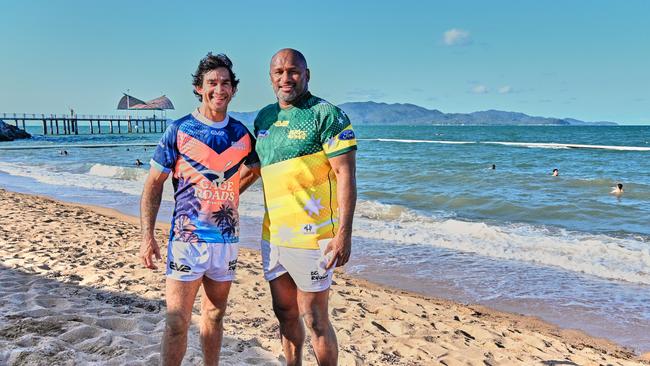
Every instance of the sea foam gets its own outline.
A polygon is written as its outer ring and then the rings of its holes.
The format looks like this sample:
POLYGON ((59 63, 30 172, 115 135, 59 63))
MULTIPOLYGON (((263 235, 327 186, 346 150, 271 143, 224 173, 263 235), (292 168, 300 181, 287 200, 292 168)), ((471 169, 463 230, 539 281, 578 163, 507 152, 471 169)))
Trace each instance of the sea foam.
POLYGON ((112 178, 122 180, 137 181, 144 182, 148 173, 145 169, 129 167, 116 166, 100 164, 93 164, 89 170, 88 174, 95 176, 102 177, 112 178))
POLYGON ((590 234, 537 225, 523 224, 496 225, 483 222, 465 221, 453 218, 433 217, 420 214, 402 207, 396 208, 391 205, 383 205, 377 202, 367 203, 361 201, 355 218, 354 233, 357 237, 390 242, 396 245, 425 245, 481 255, 489 258, 513 260, 534 263, 539 265, 559 267, 565 270, 583 273, 607 279, 612 279, 650 285, 650 246, 646 238, 639 236, 620 238, 603 234, 590 234))
MULTIPOLYGON (((440 214, 430 213, 424 214, 399 205, 390 205, 370 200, 359 200, 355 217, 354 237, 382 241, 401 246, 430 246, 475 254, 489 258, 521 261, 547 266, 554 266, 603 278, 627 281, 633 283, 650 284, 650 245, 644 236, 615 237, 603 234, 591 234, 538 225, 522 224, 494 224, 477 221, 465 221, 440 214)), ((97 164, 92 165, 86 173, 77 173, 56 171, 46 166, 28 166, 20 164, 0 162, 0 170, 16 176, 28 177, 47 184, 98 190, 115 191, 136 196, 141 194, 146 173, 145 169, 97 164)), ((240 207, 244 215, 260 217, 264 214, 263 195, 258 182, 241 196, 240 207)), ((163 195, 164 200, 173 201, 173 192, 169 179, 163 195)))
POLYGON ((440 144, 478 144, 499 145, 515 147, 537 148, 552 149, 595 149, 621 151, 650 151, 650 147, 628 146, 604 145, 573 144, 571 143, 546 143, 524 142, 483 141, 463 141, 441 140, 404 139, 380 138, 374 138, 370 139, 357 139, 363 141, 394 142, 392 143, 417 143, 440 144))

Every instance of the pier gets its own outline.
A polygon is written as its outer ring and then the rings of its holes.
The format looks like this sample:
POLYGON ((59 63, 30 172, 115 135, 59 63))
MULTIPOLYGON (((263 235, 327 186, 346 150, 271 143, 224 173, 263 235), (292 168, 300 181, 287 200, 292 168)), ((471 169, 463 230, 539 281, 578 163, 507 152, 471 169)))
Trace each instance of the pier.
POLYGON ((106 133, 110 134, 135 133, 154 133, 163 132, 167 126, 167 119, 153 117, 143 118, 128 116, 86 115, 28 114, 24 113, 20 114, 14 113, 1 113, 0 118, 6 122, 13 121, 16 127, 26 130, 26 121, 39 121, 42 125, 42 129, 43 135, 78 135, 80 123, 89 127, 89 134, 99 134, 106 133))

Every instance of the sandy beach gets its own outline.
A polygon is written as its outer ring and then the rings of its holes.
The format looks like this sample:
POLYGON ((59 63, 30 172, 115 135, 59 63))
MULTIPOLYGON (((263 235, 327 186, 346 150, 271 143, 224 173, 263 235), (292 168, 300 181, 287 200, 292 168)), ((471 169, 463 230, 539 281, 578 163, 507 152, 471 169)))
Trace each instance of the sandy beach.
MULTIPOLYGON (((150 365, 159 362, 159 343, 164 327, 164 286, 163 263, 156 272, 143 268, 137 257, 140 236, 137 219, 108 209, 69 204, 42 197, 15 193, 0 189, 0 254, 3 260, 0 268, 0 364, 17 365, 66 365, 85 364, 150 365)), ((339 339, 341 365, 625 365, 650 364, 648 354, 640 356, 607 340, 594 338, 577 331, 560 329, 535 318, 499 312, 480 306, 459 304, 375 285, 352 277, 338 270, 330 299, 331 317, 339 339)), ((273 314, 268 286, 263 279, 259 252, 243 249, 240 255, 238 277, 230 296, 222 355, 222 365, 283 365, 277 322, 273 314)), ((184 365, 201 365, 197 326, 193 324, 190 331, 189 344, 184 365)), ((316 364, 308 346, 305 355, 306 365, 316 364)), ((160 243, 166 243, 166 227, 157 230, 160 243)), ((198 318, 198 300, 194 312, 198 318)))

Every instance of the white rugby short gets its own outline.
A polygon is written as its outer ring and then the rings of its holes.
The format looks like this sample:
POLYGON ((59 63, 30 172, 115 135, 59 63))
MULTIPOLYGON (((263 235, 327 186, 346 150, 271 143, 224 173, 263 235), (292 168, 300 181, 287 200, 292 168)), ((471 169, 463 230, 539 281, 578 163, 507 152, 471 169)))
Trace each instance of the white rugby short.
POLYGON ((233 281, 235 277, 239 244, 235 243, 223 244, 225 243, 190 243, 179 241, 173 241, 169 243, 167 255, 166 277, 181 281, 192 281, 200 278, 204 275, 210 279, 219 282, 233 281))
POLYGON ((331 286, 335 264, 328 270, 324 269, 330 259, 323 254, 326 248, 331 239, 319 240, 319 245, 320 249, 307 249, 291 248, 273 245, 265 240, 261 240, 261 249, 263 262, 264 276, 267 281, 271 281, 288 272, 300 291, 307 292, 320 292, 327 289, 331 286))

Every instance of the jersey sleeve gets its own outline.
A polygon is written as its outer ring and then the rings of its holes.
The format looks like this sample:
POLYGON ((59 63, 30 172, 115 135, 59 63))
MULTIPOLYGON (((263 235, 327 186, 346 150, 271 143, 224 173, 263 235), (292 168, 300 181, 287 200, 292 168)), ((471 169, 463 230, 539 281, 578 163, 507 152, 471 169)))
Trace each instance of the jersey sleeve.
POLYGON ((333 106, 328 108, 323 117, 320 134, 320 141, 327 157, 330 158, 341 155, 353 150, 357 149, 356 137, 351 124, 346 114, 337 107, 333 106))
POLYGON ((244 164, 248 167, 259 165, 260 161, 259 157, 256 151, 256 140, 254 136, 248 131, 248 135, 250 139, 250 142, 251 150, 244 160, 244 164))
POLYGON ((260 130, 260 124, 262 123, 263 119, 263 115, 266 109, 266 107, 259 111, 254 120, 253 127, 253 134, 256 138, 257 137, 260 130))
POLYGON ((154 167, 164 173, 170 173, 176 162, 178 156, 177 141, 177 127, 173 124, 167 128, 157 146, 150 162, 151 166, 154 167))

